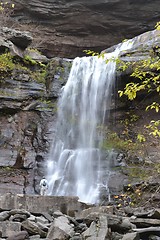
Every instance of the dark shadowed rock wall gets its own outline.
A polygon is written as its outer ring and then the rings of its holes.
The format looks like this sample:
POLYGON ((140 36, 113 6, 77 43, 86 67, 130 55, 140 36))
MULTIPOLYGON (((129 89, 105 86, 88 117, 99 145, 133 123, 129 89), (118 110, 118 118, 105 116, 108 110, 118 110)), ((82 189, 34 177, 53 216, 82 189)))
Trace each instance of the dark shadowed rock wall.
POLYGON ((159 21, 160 11, 159 4, 159 0, 137 0, 139 1, 131 0, 69 0, 14 0, 15 8, 13 16, 19 23, 18 27, 23 24, 23 28, 29 30, 33 33, 35 40, 34 42, 41 51, 50 57, 56 56, 65 57, 74 57, 78 55, 83 55, 83 49, 91 49, 100 51, 120 42, 124 39, 133 37, 154 28, 155 24, 159 21))

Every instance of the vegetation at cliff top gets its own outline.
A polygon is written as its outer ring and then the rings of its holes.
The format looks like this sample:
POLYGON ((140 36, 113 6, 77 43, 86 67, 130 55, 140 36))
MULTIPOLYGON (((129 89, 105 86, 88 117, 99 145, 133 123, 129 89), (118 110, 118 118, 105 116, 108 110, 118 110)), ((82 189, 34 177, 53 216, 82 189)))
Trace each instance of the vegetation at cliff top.
POLYGON ((10 52, 7 52, 0 55, 0 70, 1 76, 0 81, 3 81, 7 75, 11 75, 13 74, 13 70, 17 70, 16 69, 24 71, 29 75, 31 79, 36 81, 40 83, 44 83, 44 81, 46 74, 46 65, 34 60, 29 56, 24 56, 24 58, 18 58, 18 59, 13 56, 12 56, 10 52))

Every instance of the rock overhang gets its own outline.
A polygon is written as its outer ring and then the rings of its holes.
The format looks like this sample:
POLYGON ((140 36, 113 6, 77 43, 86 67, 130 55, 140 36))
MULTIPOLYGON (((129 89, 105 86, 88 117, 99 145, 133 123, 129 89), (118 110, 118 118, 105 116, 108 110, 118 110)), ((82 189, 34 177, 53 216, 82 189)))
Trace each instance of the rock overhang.
POLYGON ((146 1, 142 0, 137 1, 129 0, 98 0, 100 1, 82 0, 63 1, 39 0, 30 1, 22 0, 15 0, 15 9, 13 17, 22 24, 30 23, 30 29, 34 36, 39 42, 39 46, 43 52, 44 52, 50 57, 56 56, 63 57, 74 57, 78 55, 84 55, 83 50, 86 49, 91 49, 100 51, 120 42, 124 39, 133 37, 142 33, 153 29, 155 25, 159 20, 160 13, 158 0, 151 1, 151 0, 146 1), (39 40, 39 36, 43 36, 43 39, 39 40))

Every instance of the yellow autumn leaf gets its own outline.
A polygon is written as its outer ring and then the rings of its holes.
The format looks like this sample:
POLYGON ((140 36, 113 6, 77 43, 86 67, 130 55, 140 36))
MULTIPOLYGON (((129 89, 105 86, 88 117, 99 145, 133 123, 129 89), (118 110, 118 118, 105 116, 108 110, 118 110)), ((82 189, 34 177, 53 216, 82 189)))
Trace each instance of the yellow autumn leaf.
POLYGON ((116 199, 120 197, 117 195, 113 197, 116 199))

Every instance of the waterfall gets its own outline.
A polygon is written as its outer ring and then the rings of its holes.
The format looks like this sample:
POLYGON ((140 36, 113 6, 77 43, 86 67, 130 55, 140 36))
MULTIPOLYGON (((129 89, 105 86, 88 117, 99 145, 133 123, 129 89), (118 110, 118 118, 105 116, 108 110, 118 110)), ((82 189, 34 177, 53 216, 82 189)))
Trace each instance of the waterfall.
POLYGON ((106 115, 106 109, 110 108, 112 89, 114 84, 116 65, 115 61, 106 61, 106 59, 116 58, 122 50, 125 50, 131 48, 131 40, 119 45, 115 51, 111 53, 105 54, 104 58, 95 56, 93 57, 78 57, 74 59, 70 74, 67 82, 63 89, 58 102, 57 124, 53 143, 51 147, 48 163, 48 174, 47 178, 49 182, 49 194, 57 196, 78 196, 80 201, 91 203, 97 203, 99 200, 100 188, 104 187, 108 190, 107 182, 108 182, 110 172, 109 165, 109 157, 105 159, 102 156, 100 148, 103 139, 103 135, 99 129, 103 127, 104 123, 106 124, 106 120, 109 116, 106 115))

